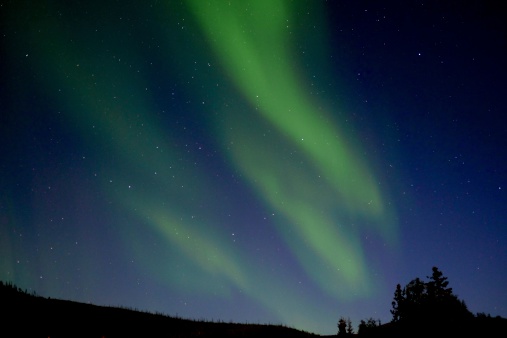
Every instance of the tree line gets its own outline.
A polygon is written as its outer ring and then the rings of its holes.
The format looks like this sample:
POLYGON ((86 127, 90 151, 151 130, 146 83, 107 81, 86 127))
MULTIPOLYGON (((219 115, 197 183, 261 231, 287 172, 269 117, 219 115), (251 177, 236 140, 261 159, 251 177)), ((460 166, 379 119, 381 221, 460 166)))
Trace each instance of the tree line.
MULTIPOLYGON (((357 335, 366 336, 379 336, 388 335, 394 337, 409 333, 432 336, 441 335, 450 336, 463 333, 480 332, 483 319, 491 316, 480 313, 476 316, 469 311, 464 300, 460 300, 449 285, 449 281, 437 267, 432 267, 432 273, 426 282, 417 277, 403 287, 397 283, 395 290, 390 312, 392 316, 391 322, 382 325, 381 321, 371 318, 359 322, 357 335)), ((347 336, 356 335, 350 319, 342 316, 338 321, 338 336, 347 336)), ((501 321, 501 325, 505 325, 505 319, 498 317, 496 323, 501 321)))

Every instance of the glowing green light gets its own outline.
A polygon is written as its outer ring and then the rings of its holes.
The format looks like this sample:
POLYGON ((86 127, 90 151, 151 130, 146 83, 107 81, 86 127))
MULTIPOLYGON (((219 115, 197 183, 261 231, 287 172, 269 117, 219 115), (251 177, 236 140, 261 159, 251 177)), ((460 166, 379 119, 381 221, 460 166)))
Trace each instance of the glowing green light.
POLYGON ((227 121, 220 131, 224 138, 224 144, 229 144, 226 140, 235 140, 228 150, 231 157, 266 203, 283 215, 285 220, 277 226, 308 273, 328 291, 343 297, 350 290, 368 292, 367 271, 356 229, 350 226, 350 218, 373 221, 381 225, 380 230, 386 236, 392 236, 389 214, 383 203, 379 189, 366 165, 357 154, 358 150, 352 146, 353 142, 347 142, 340 129, 327 113, 317 112, 316 105, 309 97, 303 83, 293 66, 290 24, 292 20, 290 2, 269 0, 249 2, 247 8, 226 2, 216 2, 205 4, 201 1, 190 1, 193 11, 199 20, 212 48, 221 59, 226 72, 231 76, 245 97, 258 114, 257 121, 249 115, 247 126, 239 116, 253 113, 244 111, 224 112, 227 121), (271 137, 261 137, 259 131, 266 128, 266 124, 278 131, 278 135, 271 137), (296 155, 288 156, 288 149, 292 149, 296 155))

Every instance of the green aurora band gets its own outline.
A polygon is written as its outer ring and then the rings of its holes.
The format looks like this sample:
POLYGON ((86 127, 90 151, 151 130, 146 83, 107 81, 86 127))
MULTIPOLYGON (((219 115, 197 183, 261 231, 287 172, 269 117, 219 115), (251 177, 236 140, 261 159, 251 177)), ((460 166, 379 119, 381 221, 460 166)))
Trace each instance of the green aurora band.
POLYGON ((352 217, 373 221, 363 223, 377 225, 380 232, 392 243, 394 226, 388 210, 382 200, 380 191, 365 163, 355 155, 361 153, 349 144, 331 117, 317 111, 318 106, 307 96, 308 89, 299 84, 305 83, 291 66, 293 53, 289 25, 293 23, 291 1, 249 1, 246 11, 244 2, 205 2, 196 0, 189 2, 212 48, 218 55, 226 71, 255 110, 257 121, 243 118, 244 111, 230 113, 220 133, 228 140, 238 140, 226 150, 232 160, 250 181, 252 187, 262 199, 286 218, 287 222, 277 224, 279 230, 309 275, 328 292, 342 298, 353 293, 367 293, 369 288, 367 270, 356 229, 341 227, 335 219, 344 222, 352 217), (278 132, 260 138, 258 130, 266 130, 266 126, 278 132), (283 151, 271 145, 280 143, 288 145, 283 151), (288 159, 285 149, 293 149, 295 155, 288 159))

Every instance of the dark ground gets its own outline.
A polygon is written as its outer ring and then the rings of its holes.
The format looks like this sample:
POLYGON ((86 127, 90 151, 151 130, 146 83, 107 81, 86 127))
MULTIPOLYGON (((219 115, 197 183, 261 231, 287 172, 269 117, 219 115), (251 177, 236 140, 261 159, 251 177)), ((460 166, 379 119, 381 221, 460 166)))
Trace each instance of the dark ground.
MULTIPOLYGON (((239 323, 196 321, 139 311, 125 308, 100 306, 64 300, 45 298, 25 292, 12 285, 6 285, 2 283, 0 289, 2 333, 8 332, 10 337, 119 337, 163 337, 167 338, 206 337, 267 337, 288 338, 333 337, 338 336, 322 336, 280 325, 245 324, 239 323)), ((493 337, 504 337, 507 332, 507 318, 484 316, 475 316, 468 323, 458 323, 451 329, 443 330, 430 322, 418 327, 401 328, 391 323, 384 324, 365 334, 343 336, 380 337, 456 337, 461 336, 486 338, 493 337)))

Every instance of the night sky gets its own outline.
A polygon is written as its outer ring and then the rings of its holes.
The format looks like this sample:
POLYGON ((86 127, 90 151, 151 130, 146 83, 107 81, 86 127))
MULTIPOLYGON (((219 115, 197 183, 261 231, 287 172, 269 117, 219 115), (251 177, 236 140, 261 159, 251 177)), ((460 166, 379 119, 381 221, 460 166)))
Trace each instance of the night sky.
POLYGON ((339 317, 349 317, 356 330, 360 319, 376 318, 388 323, 395 287, 418 277, 425 280, 435 265, 446 275, 454 292, 472 311, 507 317, 507 33, 505 12, 489 1, 154 1, 6 1, 0 2, 0 279, 43 296, 110 306, 120 306, 186 318, 283 325, 319 334, 335 334, 339 317))

